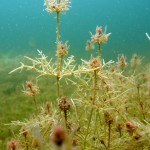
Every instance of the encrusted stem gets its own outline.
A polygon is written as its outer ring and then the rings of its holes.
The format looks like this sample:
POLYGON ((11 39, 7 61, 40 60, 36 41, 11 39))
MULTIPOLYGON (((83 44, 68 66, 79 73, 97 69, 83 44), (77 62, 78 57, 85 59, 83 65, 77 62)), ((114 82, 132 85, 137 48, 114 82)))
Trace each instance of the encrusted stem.
MULTIPOLYGON (((59 47, 60 32, 60 13, 58 12, 56 12, 56 54, 59 47)), ((56 59, 57 63, 56 66, 57 64, 57 96, 59 99, 60 95, 60 59, 58 55, 57 56, 57 61, 56 59)), ((59 4, 59 1, 58 2, 59 4)))
POLYGON ((28 150, 28 144, 26 136, 25 135, 25 140, 26 150, 28 150))
POLYGON ((90 114, 89 120, 86 133, 84 141, 84 150, 86 147, 86 140, 88 135, 91 122, 94 109, 93 105, 94 107, 95 104, 97 91, 97 70, 94 70, 94 79, 93 83, 94 83, 93 89, 93 93, 92 104, 93 104, 90 114))
POLYGON ((60 37, 60 13, 58 12, 56 12, 56 46, 58 50, 58 46, 60 37))
POLYGON ((108 123, 108 150, 110 149, 110 144, 111 132, 111 123, 108 123))
POLYGON ((33 95, 33 99, 36 110, 36 111, 38 115, 38 109, 35 97, 35 95, 33 95))
POLYGON ((60 59, 60 71, 62 69, 63 61, 63 56, 61 56, 60 59))
POLYGON ((52 124, 50 123, 48 127, 46 129, 43 135, 43 137, 45 137, 47 133, 48 133, 51 128, 52 124))
POLYGON ((60 77, 58 75, 57 78, 57 97, 60 98, 60 79, 59 81, 60 77))
POLYGON ((94 70, 94 83, 93 96, 93 105, 95 105, 96 96, 97 92, 97 70, 94 70))
POLYGON ((99 58, 101 54, 101 47, 99 41, 98 43, 98 54, 99 58))
POLYGON ((143 119, 146 120, 146 118, 144 110, 144 106, 142 105, 144 105, 142 100, 141 102, 140 91, 140 85, 138 85, 137 88, 138 97, 140 108, 141 106, 141 114, 143 115, 143 119))
POLYGON ((64 115, 66 128, 68 128, 68 124, 67 117, 67 110, 64 110, 64 115))
POLYGON ((120 130, 119 128, 119 133, 121 139, 122 133, 121 128, 120 130))

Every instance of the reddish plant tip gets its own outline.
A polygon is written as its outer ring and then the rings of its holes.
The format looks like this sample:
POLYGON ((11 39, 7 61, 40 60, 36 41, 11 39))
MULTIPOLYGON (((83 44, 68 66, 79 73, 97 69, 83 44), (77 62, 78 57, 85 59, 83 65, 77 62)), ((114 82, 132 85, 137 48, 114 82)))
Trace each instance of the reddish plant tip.
POLYGON ((77 140, 75 139, 72 140, 72 145, 75 146, 77 146, 77 140))
POLYGON ((118 68, 116 67, 118 66, 114 65, 110 68, 111 72, 113 72, 118 68))
POLYGON ((129 128, 133 128, 134 127, 133 123, 129 122, 126 122, 126 127, 129 128))
POLYGON ((49 109, 51 105, 50 102, 47 102, 46 105, 47 109, 49 109))
POLYGON ((17 146, 17 141, 16 140, 12 140, 8 142, 8 148, 11 150, 16 150, 17 146))
POLYGON ((87 40, 87 44, 90 45, 91 43, 91 41, 89 40, 87 40))
POLYGON ((62 43, 60 47, 62 48, 60 49, 62 49, 66 48, 65 47, 62 43))
POLYGON ((26 87, 27 87, 24 91, 23 89, 23 93, 29 96, 33 96, 37 94, 38 92, 39 94, 39 89, 36 85, 35 87, 31 81, 26 81, 26 87))
POLYGON ((51 137, 50 137, 53 142, 58 146, 61 146, 65 140, 66 138, 65 132, 63 128, 61 126, 57 126, 54 130, 52 134, 51 133, 51 137))
POLYGON ((100 140, 101 144, 105 145, 105 144, 104 140, 100 140))
POLYGON ((134 57, 134 59, 138 59, 138 55, 136 54, 132 57, 134 57))
POLYGON ((56 8, 55 5, 50 6, 54 9, 56 8))
POLYGON ((107 112, 104 113, 104 118, 106 123, 111 124, 113 123, 113 119, 109 113, 107 112))
POLYGON ((117 129, 120 130, 122 129, 122 124, 119 123, 117 126, 117 129))
POLYGON ((123 54, 120 58, 120 61, 125 61, 125 58, 123 54))
POLYGON ((40 147, 40 144, 38 140, 37 139, 33 139, 32 144, 33 148, 37 148, 40 147))
POLYGON ((28 133, 27 129, 25 128, 23 128, 22 131, 23 137, 24 135, 25 139, 28 133))
POLYGON ((135 133, 133 136, 133 137, 135 140, 139 140, 141 137, 142 136, 138 133, 135 133))
POLYGON ((67 45, 67 41, 65 44, 59 43, 58 45, 57 52, 57 56, 62 57, 62 56, 66 56, 68 52, 69 46, 67 45))
POLYGON ((90 61, 90 67, 92 68, 96 68, 100 67, 100 62, 99 58, 92 58, 90 61))
POLYGON ((127 131, 131 133, 133 133, 134 132, 136 128, 134 124, 131 122, 126 122, 126 125, 125 123, 127 131))
POLYGON ((59 102, 58 105, 61 110, 66 111, 70 109, 71 104, 68 102, 67 101, 66 97, 62 97, 59 102))
POLYGON ((120 56, 120 57, 118 61, 118 64, 120 68, 124 69, 127 65, 126 59, 124 55, 120 56))
POLYGON ((94 44, 89 40, 87 40, 85 49, 89 51, 94 49, 94 44))
POLYGON ((28 88, 32 88, 33 84, 31 81, 26 81, 26 85, 28 88))
POLYGON ((102 30, 102 28, 97 26, 96 29, 96 33, 101 34, 102 30))

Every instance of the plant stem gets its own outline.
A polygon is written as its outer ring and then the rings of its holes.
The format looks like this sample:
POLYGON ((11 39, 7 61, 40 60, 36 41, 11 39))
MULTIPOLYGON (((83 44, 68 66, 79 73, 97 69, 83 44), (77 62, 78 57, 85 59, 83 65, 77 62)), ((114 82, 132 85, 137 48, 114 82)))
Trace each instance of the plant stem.
POLYGON ((25 138, 26 150, 28 150, 28 145, 26 135, 25 138))
MULTIPOLYGON (((56 54, 59 46, 60 32, 60 13, 58 12, 56 12, 56 54)), ((57 56, 56 64, 57 62, 56 66, 57 64, 57 96, 59 99, 60 95, 60 81, 59 78, 60 80, 59 74, 60 76, 60 61, 59 63, 60 59, 59 61, 59 56, 57 56)))
POLYGON ((84 150, 86 147, 86 140, 89 132, 90 124, 91 122, 94 109, 94 107, 93 107, 95 104, 96 97, 97 91, 97 70, 94 70, 94 79, 93 83, 94 81, 93 95, 92 104, 93 104, 90 115, 88 124, 87 129, 85 136, 84 143, 84 150))
POLYGON ((90 115, 88 124, 86 133, 84 141, 84 150, 86 147, 86 140, 88 135, 90 124, 92 119, 93 109, 94 111, 93 106, 90 114, 90 115))
POLYGON ((95 105, 96 96, 97 92, 97 70, 94 70, 94 83, 93 96, 93 105, 95 105))
POLYGON ((58 11, 56 14, 56 47, 58 50, 58 46, 60 37, 60 13, 58 11))
POLYGON ((111 132, 111 123, 108 123, 108 150, 110 148, 110 144, 111 132))
POLYGON ((58 56, 57 60, 58 58, 57 62, 58 60, 57 64, 58 62, 57 67, 57 97, 60 98, 60 73, 63 63, 63 56, 59 57, 58 55, 57 58, 58 56))
POLYGON ((100 58, 101 50, 100 43, 98 43, 98 55, 100 58))
POLYGON ((99 113, 97 109, 95 116, 96 116, 95 121, 95 126, 94 135, 96 135, 97 127, 98 115, 99 113))
POLYGON ((67 112, 68 111, 64 110, 64 115, 66 128, 68 127, 67 120, 67 112))
POLYGON ((121 129, 119 129, 119 134, 121 139, 122 134, 121 129))
POLYGON ((60 70, 61 70, 63 63, 63 56, 61 56, 60 59, 60 70))
POLYGON ((52 125, 51 122, 48 127, 46 129, 43 135, 44 138, 45 136, 49 131, 52 125))
POLYGON ((138 84, 137 88, 138 96, 139 104, 141 108, 141 112, 143 116, 143 119, 146 120, 145 114, 144 111, 143 102, 139 99, 141 99, 140 96, 140 86, 138 84))
POLYGON ((57 76, 57 97, 60 98, 60 82, 59 78, 61 77, 57 76))
POLYGON ((38 109, 35 97, 35 95, 33 95, 33 99, 36 110, 36 111, 38 115, 38 109))

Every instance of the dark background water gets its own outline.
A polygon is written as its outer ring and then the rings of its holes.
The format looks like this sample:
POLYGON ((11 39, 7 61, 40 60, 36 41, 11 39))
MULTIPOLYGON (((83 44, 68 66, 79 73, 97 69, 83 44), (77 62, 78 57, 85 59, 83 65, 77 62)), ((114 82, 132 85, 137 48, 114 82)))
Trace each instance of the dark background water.
MULTIPOLYGON (((72 0, 72 8, 66 14, 61 16, 61 40, 64 41, 69 40, 70 46, 71 46, 70 53, 75 55, 77 57, 85 57, 89 55, 85 50, 85 46, 86 40, 90 39, 89 31, 94 33, 97 25, 103 26, 107 25, 108 32, 112 32, 108 42, 102 46, 103 52, 103 57, 107 59, 113 59, 120 54, 124 53, 128 57, 134 53, 144 56, 148 59, 150 58, 150 43, 146 37, 144 32, 148 32, 150 35, 150 0, 72 0)), ((36 53, 36 48, 44 51, 53 54, 55 50, 55 14, 51 15, 44 11, 43 0, 0 0, 0 50, 4 56, 6 53, 12 53, 16 55, 24 54, 29 52, 36 53)))

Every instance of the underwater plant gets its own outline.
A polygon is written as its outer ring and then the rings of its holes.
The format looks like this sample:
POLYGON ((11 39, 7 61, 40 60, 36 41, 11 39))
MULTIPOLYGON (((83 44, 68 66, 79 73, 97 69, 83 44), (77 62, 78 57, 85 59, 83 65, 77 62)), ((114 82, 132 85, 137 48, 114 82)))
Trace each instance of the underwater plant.
POLYGON ((96 33, 93 35, 90 31, 91 37, 91 41, 98 44, 98 56, 100 56, 101 50, 100 46, 101 48, 101 43, 103 43, 107 42, 108 38, 111 34, 112 33, 107 33, 106 35, 107 28, 106 26, 104 32, 102 32, 102 27, 97 26, 96 29, 96 33))
MULTIPOLYGON (((101 43, 107 42, 111 33, 106 33, 106 26, 103 33, 102 27, 98 26, 96 28, 96 32, 93 36, 91 32, 91 40, 87 40, 86 50, 91 51, 91 58, 88 60, 81 59, 81 64, 75 64, 75 60, 74 56, 67 56, 70 47, 67 41, 63 43, 60 39, 60 13, 66 13, 69 9, 71 4, 69 0, 45 0, 44 4, 48 13, 56 13, 56 58, 50 58, 41 51, 37 49, 38 57, 32 58, 25 56, 28 61, 28 63, 21 62, 21 66, 11 71, 10 74, 19 71, 26 70, 33 71, 37 74, 37 78, 46 76, 50 79, 54 78, 56 83, 55 93, 56 92, 55 99, 50 99, 44 107, 39 105, 35 98, 42 94, 42 91, 40 87, 40 93, 38 86, 34 86, 31 81, 26 81, 26 87, 23 91, 23 93, 33 98, 34 103, 36 110, 36 114, 22 121, 13 121, 8 125, 13 129, 14 126, 19 126, 20 129, 19 134, 16 134, 15 141, 13 140, 8 143, 8 147, 13 150, 20 149, 24 149, 61 150, 95 150, 99 149, 103 150, 146 150, 150 149, 150 105, 149 101, 150 95, 150 71, 149 67, 145 67, 143 71, 139 66, 143 63, 136 53, 130 60, 131 65, 128 65, 125 55, 119 56, 117 62, 111 61, 105 62, 101 55, 101 43), (97 57, 93 57, 91 49, 94 49, 94 43, 96 43, 98 47, 97 57), (68 85, 74 90, 69 96, 63 92, 68 85)), ((47 84, 46 86, 47 90, 49 90, 47 84)), ((53 90, 48 92, 52 94, 53 90)))
POLYGON ((150 37, 149 37, 148 33, 145 33, 149 41, 150 41, 150 37))

